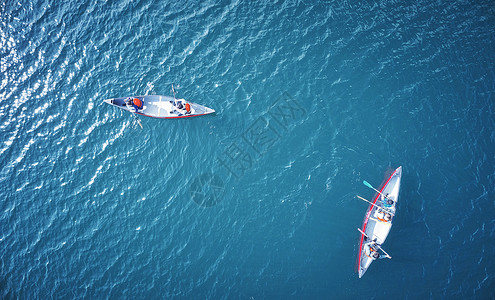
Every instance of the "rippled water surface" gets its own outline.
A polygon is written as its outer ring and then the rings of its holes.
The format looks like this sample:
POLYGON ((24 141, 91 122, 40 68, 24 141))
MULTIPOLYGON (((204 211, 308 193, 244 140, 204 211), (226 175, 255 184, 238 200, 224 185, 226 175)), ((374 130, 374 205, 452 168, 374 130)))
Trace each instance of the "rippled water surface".
POLYGON ((297 299, 331 298, 450 299, 490 299, 495 297, 495 13, 494 1, 148 1, 5 1, 0 3, 0 200, 0 299, 146 298, 297 299), (354 198, 355 194, 372 199, 374 192, 361 184, 363 179, 379 187, 387 172, 403 165, 402 189, 393 228, 384 246, 394 259, 374 262, 361 280, 354 271, 360 227, 367 205, 354 198), (216 109, 216 115, 176 120, 163 120, 139 117, 143 130, 132 115, 101 102, 107 98, 152 94, 170 95, 174 83, 178 96, 216 109))

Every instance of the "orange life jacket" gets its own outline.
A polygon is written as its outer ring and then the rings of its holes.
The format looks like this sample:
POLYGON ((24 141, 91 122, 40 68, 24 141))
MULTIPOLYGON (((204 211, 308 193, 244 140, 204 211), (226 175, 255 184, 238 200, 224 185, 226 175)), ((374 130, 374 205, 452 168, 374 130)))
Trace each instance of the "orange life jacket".
POLYGON ((144 108, 143 107, 143 103, 140 99, 136 98, 133 99, 133 104, 140 109, 144 108))

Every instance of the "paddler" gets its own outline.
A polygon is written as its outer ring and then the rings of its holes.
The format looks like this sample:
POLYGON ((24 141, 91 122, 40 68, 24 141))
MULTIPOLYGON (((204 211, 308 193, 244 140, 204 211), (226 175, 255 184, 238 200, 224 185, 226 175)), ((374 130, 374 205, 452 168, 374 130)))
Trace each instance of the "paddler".
POLYGON ((391 198, 388 198, 389 194, 387 193, 384 198, 382 202, 383 202, 383 206, 387 208, 389 208, 393 206, 394 202, 391 198))
POLYGON ((178 110, 179 108, 181 111, 184 107, 181 100, 177 100, 176 106, 178 110))
POLYGON ((388 222, 390 221, 392 217, 391 214, 386 211, 379 209, 377 212, 376 217, 379 221, 384 222, 388 222))
POLYGON ((139 98, 134 98, 128 97, 126 100, 126 104, 128 108, 131 108, 131 106, 134 110, 134 112, 138 112, 139 110, 143 109, 143 104, 142 100, 138 99, 139 98))
POLYGON ((366 255, 374 260, 378 259, 380 256, 380 252, 379 254, 377 247, 376 248, 376 243, 374 240, 366 245, 366 255))
POLYGON ((176 100, 176 105, 175 105, 178 112, 182 114, 189 114, 191 113, 191 109, 190 104, 185 101, 186 100, 180 99, 178 100, 176 100))

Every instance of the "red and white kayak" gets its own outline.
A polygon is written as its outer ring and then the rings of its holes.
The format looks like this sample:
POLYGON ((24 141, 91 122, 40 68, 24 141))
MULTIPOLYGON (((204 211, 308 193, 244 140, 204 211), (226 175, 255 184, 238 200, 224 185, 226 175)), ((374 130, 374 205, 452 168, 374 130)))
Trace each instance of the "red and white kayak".
POLYGON ((398 200, 402 173, 402 167, 398 167, 391 175, 382 187, 377 195, 372 202, 366 213, 361 231, 358 259, 358 269, 359 279, 363 276, 372 262, 377 259, 384 256, 383 253, 389 258, 388 254, 381 249, 381 246, 385 241, 389 233, 395 216, 396 206, 398 200))
POLYGON ((177 99, 168 96, 152 95, 142 96, 126 97, 107 99, 104 102, 130 112, 150 117, 168 119, 183 118, 200 116, 214 113, 216 111, 205 106, 181 99, 177 99))

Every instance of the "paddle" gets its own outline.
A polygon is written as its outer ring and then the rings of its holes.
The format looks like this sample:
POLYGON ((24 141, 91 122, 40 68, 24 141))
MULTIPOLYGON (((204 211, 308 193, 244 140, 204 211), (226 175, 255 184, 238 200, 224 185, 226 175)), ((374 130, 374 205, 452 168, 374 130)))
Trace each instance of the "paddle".
MULTIPOLYGON (((386 256, 387 258, 392 259, 392 258, 386 251, 382 249, 378 243, 374 242, 373 242, 386 256)), ((371 238, 364 232, 359 228, 357 228, 358 231, 369 239, 371 240, 371 238)))
POLYGON ((126 106, 131 114, 137 122, 142 129, 144 129, 139 119, 135 116, 134 112, 132 112, 130 107, 129 106, 127 102, 125 102, 126 106))
POLYGON ((133 114, 133 115, 135 118, 135 119, 141 128, 144 129, 139 119, 133 114))
POLYGON ((363 184, 368 187, 374 190, 380 194, 381 195, 385 197, 385 198, 391 200, 386 196, 381 193, 381 192, 376 189, 369 183, 365 180, 363 180, 363 184))
POLYGON ((356 195, 356 197, 370 204, 371 204, 371 205, 384 210, 388 213, 389 213, 394 216, 395 214, 392 212, 388 210, 373 203, 363 198, 358 195, 356 195))
POLYGON ((175 90, 173 84, 172 85, 172 90, 174 98, 174 105, 177 105, 176 100, 176 95, 175 90))

